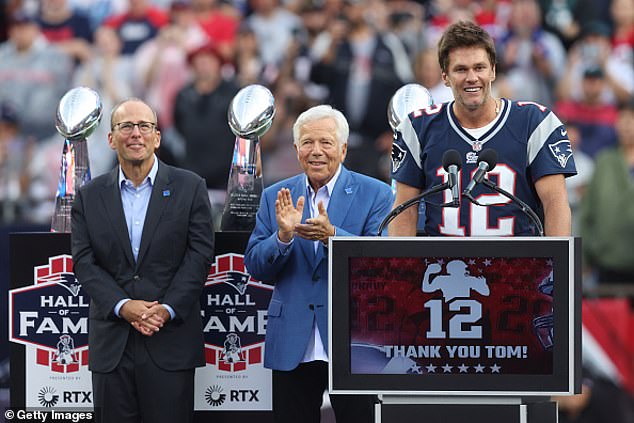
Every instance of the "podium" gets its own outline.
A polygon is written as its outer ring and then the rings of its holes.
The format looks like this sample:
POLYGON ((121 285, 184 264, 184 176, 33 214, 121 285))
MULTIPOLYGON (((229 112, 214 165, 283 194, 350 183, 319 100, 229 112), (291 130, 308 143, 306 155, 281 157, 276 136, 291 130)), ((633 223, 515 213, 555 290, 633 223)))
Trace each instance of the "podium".
POLYGON ((329 296, 329 388, 332 393, 377 394, 380 400, 376 407, 376 422, 413 421, 421 416, 430 423, 477 422, 557 422, 557 406, 549 398, 554 395, 573 395, 581 392, 581 317, 580 240, 571 238, 424 238, 372 238, 334 237, 329 244, 330 285, 329 296))

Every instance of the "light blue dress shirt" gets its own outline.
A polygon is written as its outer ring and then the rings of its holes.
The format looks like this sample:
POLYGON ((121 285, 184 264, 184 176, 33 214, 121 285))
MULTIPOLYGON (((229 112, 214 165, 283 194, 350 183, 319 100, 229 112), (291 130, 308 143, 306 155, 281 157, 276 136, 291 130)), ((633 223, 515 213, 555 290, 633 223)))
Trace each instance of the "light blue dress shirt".
MULTIPOLYGON (((135 187, 132 181, 128 179, 123 172, 121 166, 119 166, 119 182, 122 204, 133 254, 136 262, 138 257, 145 218, 151 195, 153 185, 155 181, 158 170, 158 159, 154 155, 154 163, 147 177, 139 186, 135 187)), ((119 301, 115 307, 114 311, 117 316, 120 317, 119 313, 122 306, 131 299, 127 298, 119 301)), ((175 313, 171 306, 163 304, 170 314, 171 319, 174 319, 175 313)))

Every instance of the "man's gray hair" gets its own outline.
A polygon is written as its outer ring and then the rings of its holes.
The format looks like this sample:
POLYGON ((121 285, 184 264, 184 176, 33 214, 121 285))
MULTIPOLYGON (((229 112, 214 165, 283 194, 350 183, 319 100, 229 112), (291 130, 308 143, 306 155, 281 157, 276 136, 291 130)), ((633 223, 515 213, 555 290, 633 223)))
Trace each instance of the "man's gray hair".
POLYGON ((349 133, 349 125, 343 113, 329 105, 317 105, 305 111, 299 115, 293 126, 293 134, 294 144, 299 148, 300 129, 302 126, 308 123, 326 118, 330 118, 334 120, 336 129, 336 136, 340 150, 342 149, 344 144, 347 144, 349 133))

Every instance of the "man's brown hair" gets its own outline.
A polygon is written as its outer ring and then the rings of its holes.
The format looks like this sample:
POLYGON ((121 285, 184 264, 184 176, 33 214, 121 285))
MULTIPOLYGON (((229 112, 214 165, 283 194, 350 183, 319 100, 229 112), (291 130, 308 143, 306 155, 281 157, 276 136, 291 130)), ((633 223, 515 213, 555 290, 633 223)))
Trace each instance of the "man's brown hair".
POLYGON ((448 69, 450 52, 458 48, 473 47, 481 47, 486 51, 492 66, 496 65, 496 53, 494 43, 490 35, 484 29, 472 22, 460 21, 450 25, 446 30, 439 41, 438 46, 438 59, 442 71, 447 73, 448 69))

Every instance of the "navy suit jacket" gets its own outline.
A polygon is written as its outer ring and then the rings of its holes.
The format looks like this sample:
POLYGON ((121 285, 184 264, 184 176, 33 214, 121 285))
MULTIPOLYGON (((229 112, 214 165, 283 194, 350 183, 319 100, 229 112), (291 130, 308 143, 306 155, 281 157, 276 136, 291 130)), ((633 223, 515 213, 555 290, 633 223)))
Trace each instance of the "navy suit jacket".
MULTIPOLYGON (((278 247, 275 205, 278 191, 282 188, 289 188, 294 205, 300 196, 306 196, 306 175, 300 174, 275 184, 263 192, 254 230, 249 240, 245 257, 245 264, 250 274, 255 278, 275 285, 273 295, 269 306, 265 344, 265 367, 285 371, 294 369, 302 360, 316 319, 324 347, 328 349, 327 310, 328 284, 328 249, 320 242, 315 253, 314 242, 296 236, 286 254, 282 255, 278 247)), ((327 211, 330 221, 336 228, 336 236, 349 236, 354 235, 375 236, 382 220, 391 210, 393 203, 392 191, 387 184, 364 175, 350 171, 343 167, 332 192, 327 211)), ((302 223, 311 216, 307 201, 303 214, 302 223)))
POLYGON ((114 314, 114 306, 124 298, 151 301, 155 300, 173 307, 176 317, 152 336, 143 338, 150 356, 158 366, 166 370, 184 370, 204 365, 203 333, 199 298, 209 270, 210 261, 213 257, 213 226, 207 190, 203 179, 191 172, 159 163, 158 171, 152 190, 143 229, 138 260, 134 260, 123 209, 118 178, 118 167, 108 174, 98 177, 80 188, 72 209, 72 247, 74 272, 83 288, 91 298, 89 313, 89 368, 98 372, 111 372, 120 362, 130 332, 135 330, 128 322, 114 314))

